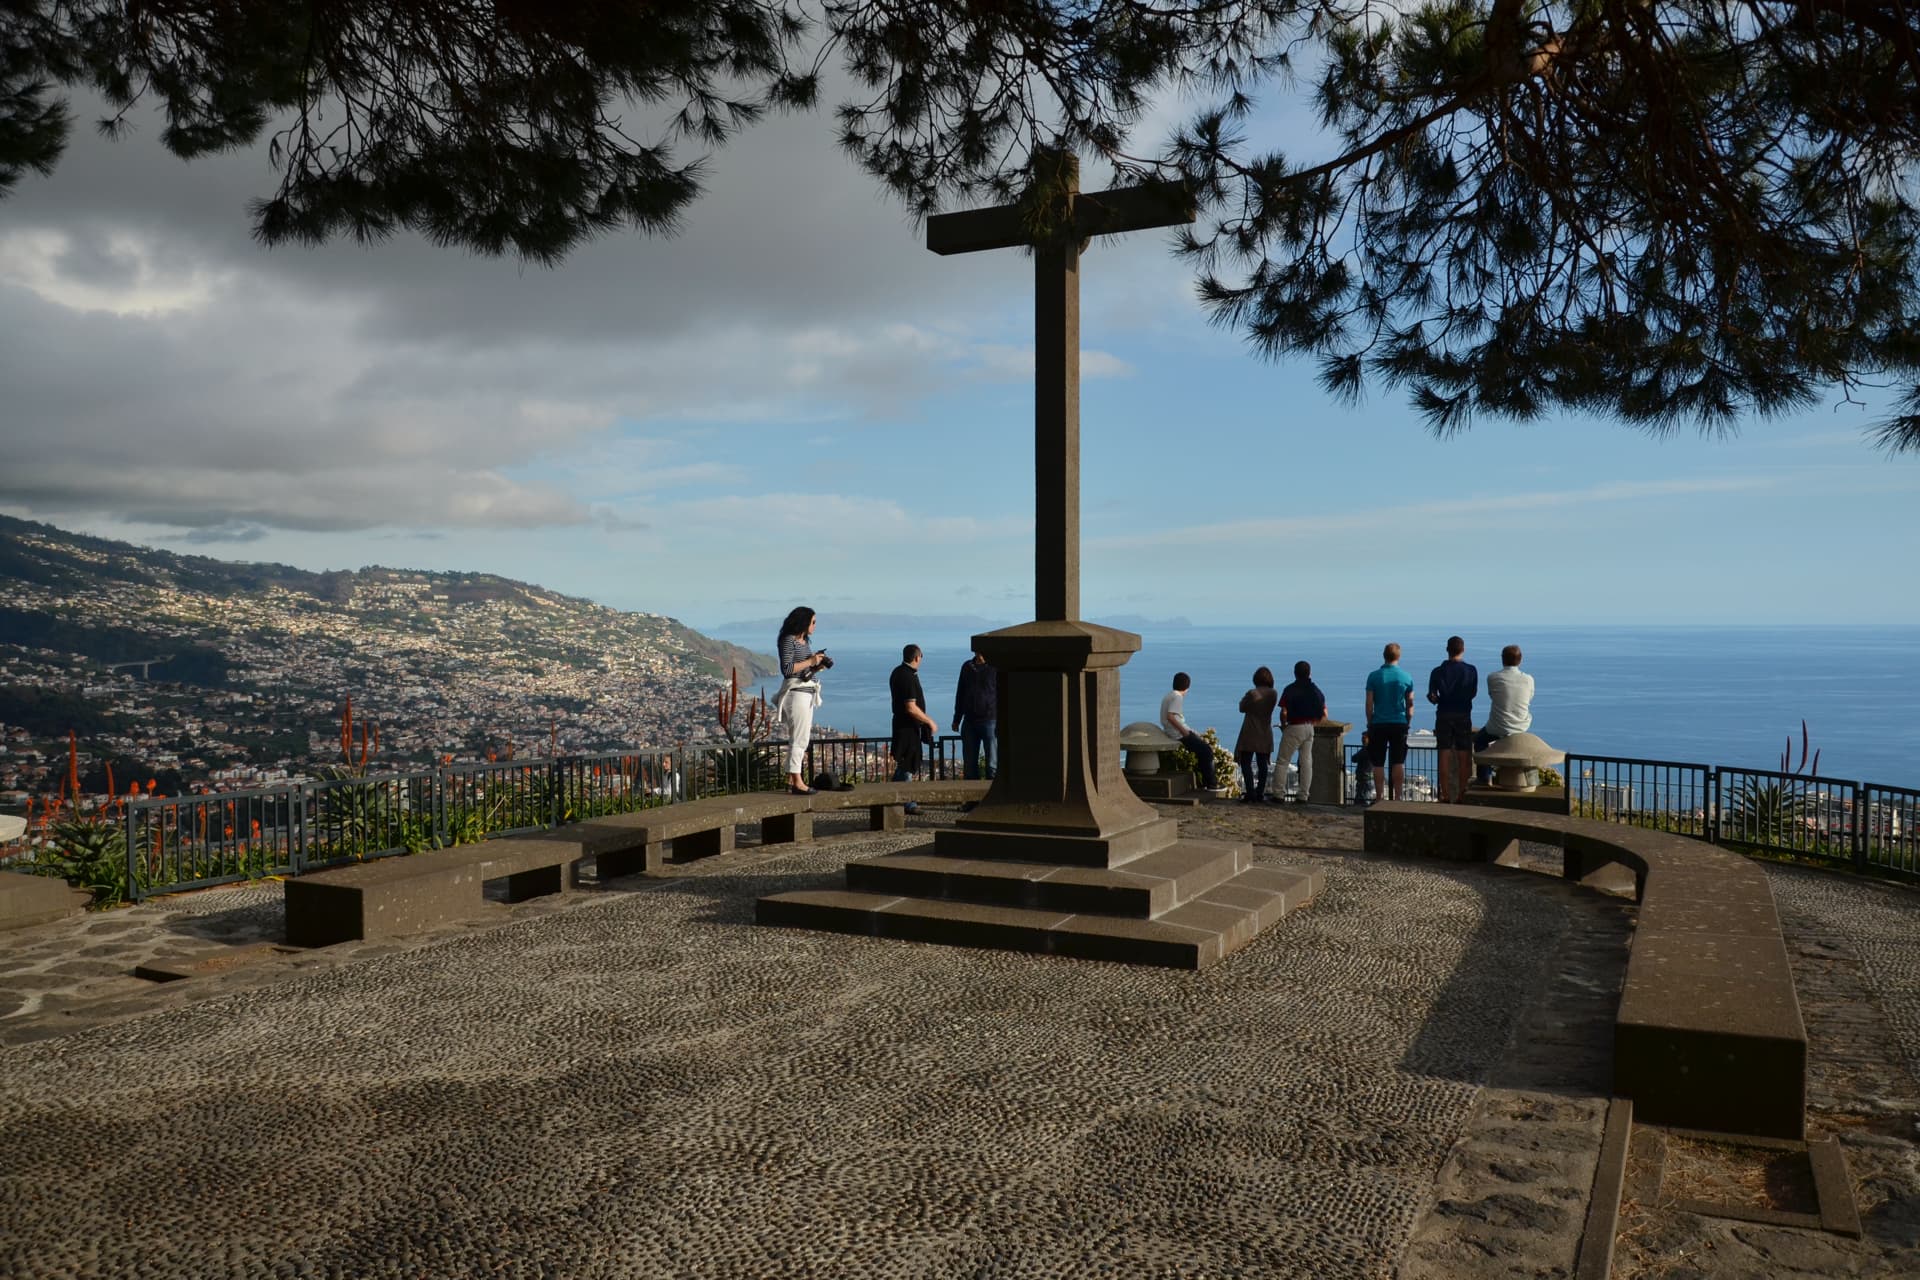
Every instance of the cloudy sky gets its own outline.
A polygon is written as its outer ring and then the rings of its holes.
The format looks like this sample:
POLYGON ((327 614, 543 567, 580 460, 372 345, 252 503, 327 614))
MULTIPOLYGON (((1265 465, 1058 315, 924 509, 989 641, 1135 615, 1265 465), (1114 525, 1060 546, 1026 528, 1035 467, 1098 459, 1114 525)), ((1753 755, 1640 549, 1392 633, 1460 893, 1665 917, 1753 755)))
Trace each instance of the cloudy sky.
MULTIPOLYGON (((773 120, 714 156, 709 190, 676 238, 607 237, 552 270, 474 257, 404 237, 375 248, 261 249, 250 240, 246 204, 274 187, 264 148, 187 165, 161 150, 151 119, 117 144, 82 126, 53 178, 26 178, 0 211, 0 510, 90 532, 201 554, 329 568, 387 565, 500 572, 621 607, 662 611, 701 625, 780 614, 795 601, 844 612, 1031 614, 1031 263, 1012 252, 938 258, 901 210, 835 152, 822 117, 773 120)), ((1434 441, 1400 399, 1377 394, 1351 409, 1318 392, 1307 363, 1265 364, 1206 320, 1160 234, 1097 243, 1083 265, 1084 610, 1230 623, 1919 621, 1920 459, 1889 460, 1862 440, 1879 406, 1827 406, 1718 439, 1651 439, 1605 421, 1483 422, 1461 439, 1434 441)), ((1286 113, 1268 118, 1282 146, 1300 126, 1286 113)))

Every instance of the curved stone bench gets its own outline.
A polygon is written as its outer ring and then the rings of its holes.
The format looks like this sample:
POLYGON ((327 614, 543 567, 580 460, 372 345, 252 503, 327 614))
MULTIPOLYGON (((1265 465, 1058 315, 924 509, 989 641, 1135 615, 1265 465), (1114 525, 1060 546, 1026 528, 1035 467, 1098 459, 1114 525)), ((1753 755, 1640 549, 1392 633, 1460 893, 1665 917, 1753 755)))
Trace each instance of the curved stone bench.
POLYGON ((1478 806, 1383 802, 1366 810, 1363 846, 1368 852, 1474 861, 1511 862, 1522 839, 1561 846, 1565 876, 1584 880, 1615 864, 1633 870, 1639 913, 1615 1022, 1614 1092, 1632 1099, 1637 1121, 1736 1134, 1801 1139, 1805 1134, 1806 1036, 1770 884, 1757 863, 1697 839, 1559 814, 1498 810, 1478 806))

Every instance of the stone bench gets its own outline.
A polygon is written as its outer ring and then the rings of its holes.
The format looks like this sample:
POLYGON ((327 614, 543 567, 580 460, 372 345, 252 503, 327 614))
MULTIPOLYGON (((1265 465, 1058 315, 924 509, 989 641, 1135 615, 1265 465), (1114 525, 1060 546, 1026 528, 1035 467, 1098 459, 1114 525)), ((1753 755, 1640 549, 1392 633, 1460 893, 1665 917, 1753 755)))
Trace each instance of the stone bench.
POLYGON ((23 927, 53 921, 84 912, 91 902, 91 892, 71 886, 63 879, 20 871, 0 871, 0 930, 23 927))
POLYGON ((906 829, 906 804, 976 803, 984 798, 991 783, 985 780, 950 780, 944 781, 857 784, 851 791, 819 792, 814 798, 814 812, 833 809, 868 808, 870 830, 889 831, 906 829))
POLYGON ((573 864, 582 856, 579 842, 560 834, 544 833, 347 865, 291 878, 285 882, 286 940, 293 945, 322 946, 349 940, 407 936, 477 916, 485 910, 484 885, 504 878, 509 902, 567 890, 573 886, 573 864))
POLYGON ((603 880, 636 873, 657 871, 665 861, 670 842, 674 856, 683 860, 733 851, 739 824, 758 822, 762 845, 810 840, 816 814, 855 808, 867 808, 872 831, 904 829, 906 803, 964 803, 985 797, 988 781, 958 781, 861 784, 848 791, 819 792, 805 797, 779 792, 719 796, 583 821, 563 828, 569 838, 577 840, 603 880))
POLYGON ((734 850, 738 824, 759 822, 763 845, 812 839, 812 798, 778 791, 713 797, 585 820, 560 829, 580 844, 585 856, 593 858, 600 880, 658 870, 664 863, 669 842, 679 858, 705 857, 734 850))
POLYGON ((1511 863, 1521 840, 1555 844, 1563 849, 1563 875, 1596 882, 1612 867, 1633 872, 1638 918, 1615 1021, 1614 1093, 1632 1099, 1636 1121, 1753 1136, 1803 1139, 1805 1130, 1807 1040, 1771 887, 1762 868, 1745 857, 1693 838, 1559 814, 1460 805, 1384 802, 1366 811, 1364 845, 1367 852, 1511 863))

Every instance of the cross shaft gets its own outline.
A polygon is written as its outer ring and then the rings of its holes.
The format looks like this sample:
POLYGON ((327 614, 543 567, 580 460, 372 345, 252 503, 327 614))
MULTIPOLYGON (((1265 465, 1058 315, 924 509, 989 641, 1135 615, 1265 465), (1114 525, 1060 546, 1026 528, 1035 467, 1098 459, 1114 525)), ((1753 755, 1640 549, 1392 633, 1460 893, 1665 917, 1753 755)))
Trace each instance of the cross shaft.
POLYGON ((1010 205, 940 215, 927 220, 928 249, 944 255, 1021 246, 1033 248, 1035 275, 1035 605, 1037 621, 1075 620, 1080 612, 1079 260, 1082 242, 1094 236, 1191 223, 1196 215, 1192 195, 1176 184, 1158 184, 1088 193, 1078 192, 1077 161, 1070 154, 1059 157, 1065 180, 1066 217, 1059 233, 1037 243, 1022 206, 1010 205))

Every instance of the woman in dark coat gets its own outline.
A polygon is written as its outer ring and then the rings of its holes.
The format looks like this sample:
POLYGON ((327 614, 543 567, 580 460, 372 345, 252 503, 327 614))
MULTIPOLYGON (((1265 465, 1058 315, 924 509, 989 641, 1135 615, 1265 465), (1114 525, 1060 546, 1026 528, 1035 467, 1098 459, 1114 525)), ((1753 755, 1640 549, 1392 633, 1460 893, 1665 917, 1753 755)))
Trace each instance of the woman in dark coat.
POLYGON ((1244 694, 1239 705, 1244 720, 1235 745, 1235 756, 1245 789, 1241 799, 1243 803, 1257 803, 1265 799, 1269 768, 1274 742, 1272 723, 1278 701, 1272 673, 1266 666, 1261 666, 1252 674, 1253 687, 1244 694))

